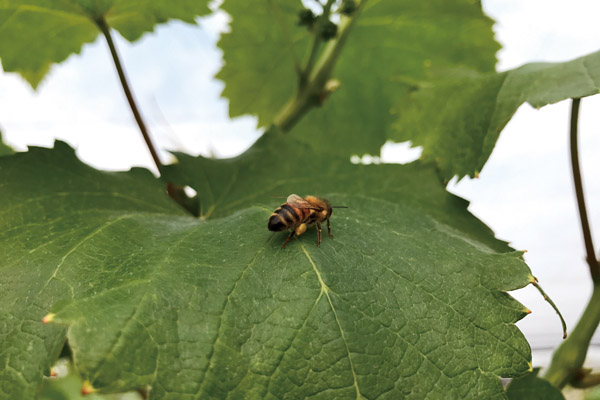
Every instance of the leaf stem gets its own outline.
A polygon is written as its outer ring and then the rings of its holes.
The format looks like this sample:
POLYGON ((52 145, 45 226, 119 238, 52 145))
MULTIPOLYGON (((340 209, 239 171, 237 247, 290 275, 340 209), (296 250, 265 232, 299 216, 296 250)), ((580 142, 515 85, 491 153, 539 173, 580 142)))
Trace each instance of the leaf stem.
POLYGON ((534 277, 532 283, 533 285, 542 295, 545 301, 548 302, 558 315, 561 322, 562 327, 563 331, 563 339, 567 339, 567 328, 566 323, 561 313, 558 308, 552 300, 545 292, 539 284, 537 278, 534 277))
POLYGON ((313 33, 313 39, 309 56, 305 67, 302 72, 301 85, 305 84, 305 82, 311 72, 317 56, 320 45, 322 41, 321 34, 322 27, 324 26, 325 22, 329 20, 329 16, 333 5, 336 0, 328 0, 326 4, 323 7, 323 11, 321 15, 318 19, 315 27, 313 33))
POLYGON ((94 21, 103 34, 107 42, 122 86, 126 97, 133 114, 155 164, 160 173, 162 170, 162 164, 153 144, 145 124, 139 111, 128 82, 123 68, 115 45, 110 32, 110 28, 103 17, 100 17, 94 21))
POLYGON ((341 15, 338 27, 338 33, 337 38, 330 40, 318 59, 314 63, 309 70, 304 71, 307 77, 306 81, 300 85, 297 94, 288 101, 274 119, 272 123, 284 132, 289 131, 300 119, 311 108, 322 104, 323 95, 327 95, 326 83, 330 79, 333 69, 349 35, 350 31, 360 14, 367 0, 362 0, 353 14, 350 16, 341 15))
POLYGON ((595 284, 592 295, 577 325, 572 331, 569 336, 557 349, 554 353, 551 364, 545 374, 545 378, 556 387, 560 389, 575 379, 583 364, 593 335, 600 322, 600 285, 595 284))
POLYGON ((578 119, 580 99, 575 97, 572 101, 570 128, 570 147, 571 159, 574 183, 583 234, 587 256, 586 257, 592 279, 596 285, 600 283, 600 265, 596 257, 587 214, 580 168, 579 164, 578 147, 578 119))

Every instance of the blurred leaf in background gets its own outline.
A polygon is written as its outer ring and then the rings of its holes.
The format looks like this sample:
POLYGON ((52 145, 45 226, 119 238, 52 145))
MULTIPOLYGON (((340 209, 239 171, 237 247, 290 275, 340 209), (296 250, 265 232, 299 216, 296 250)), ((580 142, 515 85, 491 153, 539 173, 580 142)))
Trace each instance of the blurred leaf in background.
POLYGON ((438 82, 432 87, 417 91, 403 100, 400 106, 404 111, 400 114, 391 138, 399 142, 409 140, 415 145, 423 146, 422 159, 436 161, 446 181, 456 175, 460 178, 467 176, 473 177, 481 170, 488 159, 502 130, 520 106, 525 102, 536 108, 571 98, 594 95, 600 91, 600 51, 571 61, 558 63, 531 63, 503 73, 483 74, 438 82))
POLYGON ((171 19, 177 19, 190 23, 195 23, 194 17, 209 13, 208 0, 144 0, 138 1, 120 0, 87 1, 71 0, 5 0, 0 3, 0 59, 5 72, 19 72, 35 89, 53 64, 63 62, 69 55, 79 53, 83 45, 95 41, 100 31, 97 26, 97 20, 103 19, 126 39, 132 42, 140 38, 144 33, 152 31, 157 24, 166 22, 171 19))
MULTIPOLYGON (((495 54, 500 47, 494 39, 492 29, 493 21, 483 14, 479 3, 467 0, 441 0, 416 2, 405 0, 383 0, 376 2, 366 2, 343 47, 332 77, 340 81, 340 86, 326 101, 324 107, 312 110, 291 132, 292 136, 321 150, 348 157, 353 154, 377 154, 390 135, 392 122, 404 111, 396 108, 397 102, 412 89, 460 67, 482 72, 492 72, 496 61, 495 54)), ((299 79, 295 64, 304 68, 309 57, 311 43, 310 34, 304 26, 297 26, 298 14, 303 7, 298 0, 274 0, 258 4, 241 0, 226 0, 222 8, 232 16, 231 32, 224 35, 218 44, 223 50, 225 63, 217 77, 225 82, 224 96, 230 100, 230 115, 234 117, 245 114, 258 115, 260 126, 267 126, 290 99, 294 99, 299 79)), ((336 45, 336 38, 322 46, 325 54, 336 45)), ((342 15, 340 25, 344 23, 346 17, 342 15)))
POLYGON ((0 156, 9 155, 14 153, 14 150, 9 146, 5 144, 2 140, 2 133, 0 130, 0 156))

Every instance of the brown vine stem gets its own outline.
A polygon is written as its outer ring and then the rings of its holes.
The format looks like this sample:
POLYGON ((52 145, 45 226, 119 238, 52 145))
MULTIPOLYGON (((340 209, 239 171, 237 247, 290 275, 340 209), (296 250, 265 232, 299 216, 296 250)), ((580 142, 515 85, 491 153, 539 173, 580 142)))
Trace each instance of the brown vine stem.
POLYGON ((580 102, 581 99, 576 98, 572 100, 570 131, 570 149, 574 183, 579 211, 586 252, 586 258, 590 271, 591 277, 595 284, 600 283, 600 265, 596 257, 590 228, 587 215, 580 168, 578 152, 578 118, 580 102))
POLYGON ((600 385, 600 374, 594 374, 589 371, 581 370, 576 374, 574 379, 570 382, 572 386, 581 389, 589 388, 595 386, 600 385))
POLYGON ((147 146, 151 154, 153 160, 160 173, 162 172, 162 164, 154 145, 153 144, 145 124, 139 111, 128 82, 123 68, 115 45, 110 32, 110 28, 103 17, 100 17, 94 21, 103 34, 108 44, 112 58, 116 67, 121 84, 130 107, 147 146))

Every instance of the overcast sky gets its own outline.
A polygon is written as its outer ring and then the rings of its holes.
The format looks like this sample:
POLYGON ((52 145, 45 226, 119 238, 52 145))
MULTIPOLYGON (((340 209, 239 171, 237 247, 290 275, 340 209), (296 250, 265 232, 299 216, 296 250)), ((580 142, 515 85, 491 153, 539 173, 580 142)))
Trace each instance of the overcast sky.
MULTIPOLYGON (((526 260, 541 283, 563 311, 570 327, 574 325, 591 291, 571 180, 568 147, 568 101, 538 110, 523 105, 503 132, 491 158, 476 181, 465 179, 449 188, 453 192, 472 201, 470 210, 494 229, 498 237, 511 242, 515 249, 527 249, 526 260)), ((223 84, 210 78, 219 70, 221 62, 216 40, 227 19, 223 13, 199 20, 201 28, 174 22, 158 28, 133 45, 117 37, 117 43, 137 98, 159 148, 226 157, 239 154, 259 137, 253 116, 230 121, 227 116, 227 102, 219 97, 223 84)), ((0 124, 6 142, 20 150, 31 144, 51 146, 56 137, 75 147, 80 158, 98 168, 122 170, 134 165, 154 168, 125 101, 105 43, 99 40, 54 69, 35 92, 15 74, 0 74, 0 124)), ((563 61, 600 50, 600 2, 592 0, 483 0, 484 11, 497 21, 494 32, 504 48, 498 53, 498 70, 505 70, 533 61, 563 61)), ((600 226, 600 179, 593 179, 600 171, 600 98, 583 99, 581 112, 580 153, 592 229, 600 226)), ((519 324, 537 348, 557 343, 561 336, 559 320, 532 287, 514 293, 534 313, 519 324)), ((401 146, 386 146, 385 159, 402 158, 401 146)), ((543 354, 534 359, 534 365, 546 361, 543 354)))

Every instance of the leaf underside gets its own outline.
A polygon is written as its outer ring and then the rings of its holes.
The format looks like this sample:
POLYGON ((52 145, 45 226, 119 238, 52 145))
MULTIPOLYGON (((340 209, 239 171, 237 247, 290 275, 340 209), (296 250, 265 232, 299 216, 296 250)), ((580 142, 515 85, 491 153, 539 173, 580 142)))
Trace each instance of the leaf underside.
MULTIPOLYGON (((344 156, 369 153, 376 155, 391 133, 391 126, 396 117, 396 103, 417 83, 427 82, 436 76, 458 68, 466 68, 484 72, 493 71, 499 46, 494 40, 491 20, 483 14, 477 2, 462 0, 442 0, 419 2, 404 0, 368 1, 351 32, 331 77, 340 80, 341 86, 326 100, 325 107, 314 109, 290 132, 292 136, 321 150, 344 156)), ((298 13, 303 6, 299 0, 272 0, 258 4, 242 0, 226 0, 222 8, 232 16, 231 32, 223 35, 218 45, 224 52, 224 65, 217 77, 226 83, 223 95, 230 100, 229 112, 232 117, 247 114, 258 115, 259 126, 268 126, 287 101, 295 97, 298 78, 294 65, 294 58, 302 69, 308 60, 312 35, 305 27, 297 26, 298 13)))
POLYGON ((455 175, 460 178, 474 175, 482 169, 493 149, 501 131, 524 101, 537 108, 571 98, 590 96, 600 92, 600 51, 571 61, 559 63, 531 63, 506 72, 487 74, 439 82, 435 87, 422 89, 407 97, 399 107, 403 110, 395 126, 396 132, 390 137, 397 141, 411 140, 414 145, 420 145, 424 148, 422 156, 423 160, 435 160, 438 164, 442 175, 447 181, 455 175))
POLYGON ((0 398, 33 398, 43 376, 67 339, 79 374, 103 392, 117 392, 150 385, 152 399, 224 398, 358 398, 506 398, 498 376, 517 376, 529 370, 530 348, 514 323, 526 314, 525 308, 504 292, 527 285, 531 274, 518 253, 495 241, 479 221, 466 215, 466 204, 441 189, 434 167, 426 164, 377 166, 360 166, 312 151, 272 130, 246 154, 231 160, 210 160, 180 156, 180 163, 171 167, 167 177, 181 179, 209 198, 201 198, 204 219, 188 217, 164 195, 164 185, 142 169, 119 174, 97 171, 79 162, 69 147, 58 142, 53 150, 33 148, 28 152, 0 158, 0 196, 3 206, 0 222, 0 251, 4 256, 0 268, 0 398), (286 233, 268 232, 266 221, 279 202, 269 196, 293 193, 325 195, 333 202, 350 208, 335 210, 331 223, 335 240, 325 235, 319 248, 313 228, 281 250, 286 233), (285 156, 294 168, 273 169, 271 162, 285 156), (43 326, 40 319, 49 312, 57 313, 53 323, 43 326), (453 210, 459 217, 443 217, 453 210), (254 173, 254 184, 244 174, 254 173))
POLYGON ((194 17, 208 13, 208 0, 110 0, 96 1, 64 0, 5 0, 0 3, 0 57, 4 71, 19 73, 35 88, 47 73, 51 64, 63 62, 69 55, 79 53, 84 44, 93 42, 98 35, 99 31, 94 22, 100 18, 106 19, 107 23, 129 41, 135 41, 147 32, 151 32, 156 24, 163 23, 171 19, 177 19, 194 24, 194 17))

